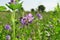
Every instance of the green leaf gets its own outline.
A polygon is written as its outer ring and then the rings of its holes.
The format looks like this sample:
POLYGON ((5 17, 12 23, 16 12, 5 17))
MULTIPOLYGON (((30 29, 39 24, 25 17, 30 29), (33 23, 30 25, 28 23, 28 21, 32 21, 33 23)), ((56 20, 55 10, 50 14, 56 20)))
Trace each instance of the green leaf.
POLYGON ((0 6, 0 11, 5 11, 6 9, 6 7, 2 6, 0 6))
POLYGON ((55 29, 56 32, 60 31, 60 27, 57 26, 55 29))
POLYGON ((21 9, 22 5, 22 1, 21 3, 13 4, 8 4, 10 5, 6 4, 7 7, 13 10, 20 9, 21 9))

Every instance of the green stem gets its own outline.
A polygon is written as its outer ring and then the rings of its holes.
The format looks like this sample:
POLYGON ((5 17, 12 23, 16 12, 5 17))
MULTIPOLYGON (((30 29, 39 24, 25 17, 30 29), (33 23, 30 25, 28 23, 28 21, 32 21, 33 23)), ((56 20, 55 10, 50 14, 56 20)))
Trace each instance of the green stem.
POLYGON ((12 37, 14 38, 11 40, 15 40, 15 12, 12 12, 11 18, 12 20, 13 32, 12 37))
POLYGON ((40 34, 41 30, 40 32, 40 27, 39 23, 40 25, 39 21, 40 22, 38 18, 37 22, 38 20, 37 24, 38 28, 38 32, 39 40, 42 40, 39 38, 41 38, 40 34))

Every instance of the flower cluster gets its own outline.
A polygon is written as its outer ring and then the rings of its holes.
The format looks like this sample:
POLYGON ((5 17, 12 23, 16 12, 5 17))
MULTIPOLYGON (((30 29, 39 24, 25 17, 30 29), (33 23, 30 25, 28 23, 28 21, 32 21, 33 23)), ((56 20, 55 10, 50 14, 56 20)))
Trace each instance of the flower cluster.
POLYGON ((6 30, 10 30, 11 28, 12 27, 8 24, 6 24, 5 27, 6 30))
MULTIPOLYGON (((23 25, 25 25, 29 23, 33 23, 32 22, 34 18, 34 16, 30 13, 25 16, 20 19, 22 20, 20 20, 23 25)), ((41 14, 37 13, 37 15, 38 19, 42 19, 42 18, 41 14)))
POLYGON ((30 13, 26 16, 27 18, 29 23, 31 23, 32 22, 34 18, 32 14, 30 13))
POLYGON ((38 19, 42 19, 42 15, 39 13, 37 13, 37 15, 38 19))
POLYGON ((11 39, 10 35, 7 35, 6 38, 6 40, 10 40, 11 39))
POLYGON ((21 23, 24 25, 32 22, 34 18, 32 14, 30 13, 25 16, 21 18, 21 23))

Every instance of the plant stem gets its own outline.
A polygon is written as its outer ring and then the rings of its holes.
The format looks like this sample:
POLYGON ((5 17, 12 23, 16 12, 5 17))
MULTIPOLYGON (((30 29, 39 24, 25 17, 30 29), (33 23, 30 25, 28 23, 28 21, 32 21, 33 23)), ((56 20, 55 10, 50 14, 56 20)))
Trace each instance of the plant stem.
POLYGON ((11 40, 15 40, 15 12, 12 12, 12 13, 11 17, 12 21, 13 33, 12 35, 13 39, 11 40))

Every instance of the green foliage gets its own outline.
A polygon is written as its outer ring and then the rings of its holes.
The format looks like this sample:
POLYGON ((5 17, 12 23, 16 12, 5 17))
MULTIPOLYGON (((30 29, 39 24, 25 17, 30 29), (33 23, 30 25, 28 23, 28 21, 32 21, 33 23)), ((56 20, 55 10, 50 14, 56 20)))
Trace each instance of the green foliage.
MULTIPOLYGON (((8 12, 0 12, 0 33, 1 35, 0 35, 0 40, 6 40, 6 35, 9 34, 11 36, 11 40, 13 39, 14 40, 15 39, 15 40, 60 40, 60 12, 58 11, 57 10, 60 10, 59 8, 59 5, 55 11, 43 12, 45 10, 45 7, 42 7, 40 4, 39 9, 38 11, 35 11, 35 12, 42 11, 43 13, 40 13, 42 15, 43 19, 42 20, 39 20, 34 12, 31 12, 34 15, 34 19, 31 24, 29 24, 24 26, 20 23, 20 20, 19 20, 20 16, 22 17, 21 14, 23 14, 23 10, 24 10, 22 6, 22 3, 17 3, 17 4, 9 4, 10 5, 6 4, 8 7, 9 8, 13 10, 13 12, 12 13, 9 11, 8 12), (6 24, 10 24, 11 27, 11 30, 7 30, 4 28, 6 24), (15 12, 14 10, 18 9, 18 11, 20 12, 20 14, 18 12, 15 12), (19 37, 17 38, 17 36, 19 37), (1 14, 1 13, 3 13, 1 14), (40 8, 41 8, 41 9, 40 8), (12 21, 12 22, 11 22, 12 21), (13 38, 14 38, 14 39, 13 38)), ((5 9, 5 7, 2 7, 2 6, 0 7, 2 11, 2 9, 5 9)), ((27 13, 26 11, 24 13, 26 15, 27 13)), ((31 10, 31 11, 34 11, 34 9, 31 10)), ((29 12, 28 12, 29 13, 29 12)))
POLYGON ((6 4, 6 6, 9 6, 7 7, 13 10, 20 9, 21 9, 22 5, 22 3, 17 3, 19 4, 8 4, 10 5, 6 4))
MULTIPOLYGON (((60 22, 57 20, 60 19, 60 17, 57 17, 57 16, 60 16, 60 13, 55 12, 56 14, 54 14, 54 12, 50 11, 48 12, 41 13, 43 17, 43 19, 42 20, 36 20, 37 17, 34 19, 33 23, 29 24, 28 26, 24 26, 23 28, 19 20, 16 20, 16 22, 18 22, 18 24, 16 24, 15 28, 17 29, 15 31, 17 32, 15 33, 16 35, 15 36, 19 35, 20 37, 15 39, 18 40, 19 39, 20 40, 21 39, 21 40, 27 40, 29 38, 33 39, 33 40, 49 40, 50 39, 50 40, 57 40, 57 39, 60 40, 60 38, 59 38, 60 36, 59 35, 60 35, 60 22), (57 14, 59 14, 57 15, 57 14), (48 34, 48 33, 50 33, 48 34), (57 22, 58 21, 58 22, 57 22), (52 25, 52 26, 51 25, 52 25), (50 35, 50 36, 49 36, 50 35), (41 38, 40 38, 41 37, 41 38)), ((14 28, 12 26, 11 20, 10 17, 11 17, 11 13, 8 12, 2 12, 2 14, 0 15, 0 21, 2 21, 3 24, 0 24, 1 27, 0 27, 1 29, 0 29, 1 30, 0 33, 2 35, 2 37, 0 36, 1 40, 5 40, 5 38, 4 38, 7 34, 13 35, 11 34, 11 31, 8 31, 4 29, 3 26, 8 23, 7 22, 9 22, 10 25, 11 25, 11 27, 14 28), (3 19, 5 19, 3 20, 3 19), (5 20, 7 20, 5 21, 5 20), (4 16, 3 16, 4 15, 4 16), (4 17, 4 18, 3 17, 4 17), (3 31, 2 31, 3 30, 3 31)), ((18 15, 20 15, 20 14, 16 13, 16 19, 18 19, 19 17, 18 15)), ((34 15, 37 15, 33 13, 34 15)), ((11 36, 12 37, 12 36, 11 36)))
POLYGON ((16 9, 20 10, 22 7, 22 3, 24 2, 19 3, 20 0, 16 0, 16 3, 14 3, 6 4, 7 7, 13 10, 17 10, 16 9))
POLYGON ((5 11, 6 9, 6 7, 4 6, 0 6, 0 11, 5 11))
POLYGON ((20 0, 14 0, 18 3, 20 0))

